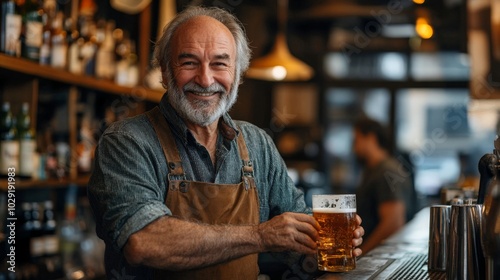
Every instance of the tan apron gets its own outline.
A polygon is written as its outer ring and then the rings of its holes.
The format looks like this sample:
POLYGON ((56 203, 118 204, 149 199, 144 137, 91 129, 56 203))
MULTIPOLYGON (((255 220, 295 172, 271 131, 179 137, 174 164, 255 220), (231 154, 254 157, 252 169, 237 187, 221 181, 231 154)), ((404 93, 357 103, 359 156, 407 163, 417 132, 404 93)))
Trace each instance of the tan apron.
MULTIPOLYGON (((253 169, 245 142, 241 133, 237 138, 239 152, 243 161, 241 169, 242 173, 242 181, 238 184, 218 184, 186 180, 178 150, 168 123, 157 106, 146 113, 156 132, 166 158, 169 171, 168 176, 168 190, 166 198, 166 205, 172 211, 172 215, 182 219, 210 224, 255 225, 259 223, 259 206, 258 195, 253 175, 253 169)), ((245 279, 257 279, 259 271, 257 262, 258 254, 252 254, 228 262, 199 269, 178 272, 174 271, 156 270, 154 279, 201 279, 245 279)), ((221 131, 225 136, 230 131, 226 125, 221 131)))

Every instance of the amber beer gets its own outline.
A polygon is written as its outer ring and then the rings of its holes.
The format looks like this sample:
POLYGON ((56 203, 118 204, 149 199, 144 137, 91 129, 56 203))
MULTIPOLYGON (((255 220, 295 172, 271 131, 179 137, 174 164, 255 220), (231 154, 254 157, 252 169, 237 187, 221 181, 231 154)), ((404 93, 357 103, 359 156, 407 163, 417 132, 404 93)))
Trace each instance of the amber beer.
POLYGON ((353 245, 352 247, 353 232, 356 227, 356 200, 355 195, 315 195, 313 198, 313 215, 320 225, 317 254, 318 264, 318 269, 323 271, 342 272, 353 270, 356 266, 356 261, 353 255, 353 245))

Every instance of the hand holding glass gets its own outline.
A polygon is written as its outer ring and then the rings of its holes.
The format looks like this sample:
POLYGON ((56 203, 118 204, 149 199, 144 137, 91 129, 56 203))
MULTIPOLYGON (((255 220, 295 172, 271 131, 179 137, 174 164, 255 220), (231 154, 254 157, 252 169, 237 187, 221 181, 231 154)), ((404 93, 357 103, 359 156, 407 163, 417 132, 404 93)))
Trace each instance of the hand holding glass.
POLYGON ((343 195, 313 195, 312 200, 314 218, 316 219, 320 226, 317 255, 318 263, 318 269, 323 271, 342 272, 353 270, 356 266, 356 260, 353 254, 353 245, 352 247, 353 232, 357 226, 356 219, 356 197, 353 193, 343 195))

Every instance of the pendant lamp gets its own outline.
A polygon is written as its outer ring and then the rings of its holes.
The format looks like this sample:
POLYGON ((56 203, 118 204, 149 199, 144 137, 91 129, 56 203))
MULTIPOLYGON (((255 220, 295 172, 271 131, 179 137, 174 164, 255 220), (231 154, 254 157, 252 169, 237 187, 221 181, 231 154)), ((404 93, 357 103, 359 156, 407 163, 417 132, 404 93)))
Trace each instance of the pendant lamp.
POLYGON ((252 60, 246 74, 247 77, 257 79, 272 81, 300 81, 309 80, 313 75, 313 69, 309 66, 292 55, 288 49, 286 37, 285 33, 288 9, 288 0, 278 0, 278 32, 271 53, 263 57, 252 60))

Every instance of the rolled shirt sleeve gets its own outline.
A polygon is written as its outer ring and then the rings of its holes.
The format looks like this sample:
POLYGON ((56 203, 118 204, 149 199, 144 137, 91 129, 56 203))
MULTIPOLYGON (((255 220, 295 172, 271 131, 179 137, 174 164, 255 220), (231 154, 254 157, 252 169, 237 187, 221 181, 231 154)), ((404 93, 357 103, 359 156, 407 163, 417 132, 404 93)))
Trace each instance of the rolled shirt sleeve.
POLYGON ((119 123, 107 130, 101 138, 96 150, 94 171, 90 179, 88 187, 88 194, 96 219, 98 236, 118 251, 125 245, 129 236, 153 221, 165 215, 171 215, 171 211, 165 206, 166 184, 166 163, 159 157, 164 157, 162 153, 157 153, 159 147, 152 147, 159 144, 158 140, 147 136, 155 134, 150 131, 143 134, 144 130, 152 129, 145 118, 141 117, 135 122, 119 123))

